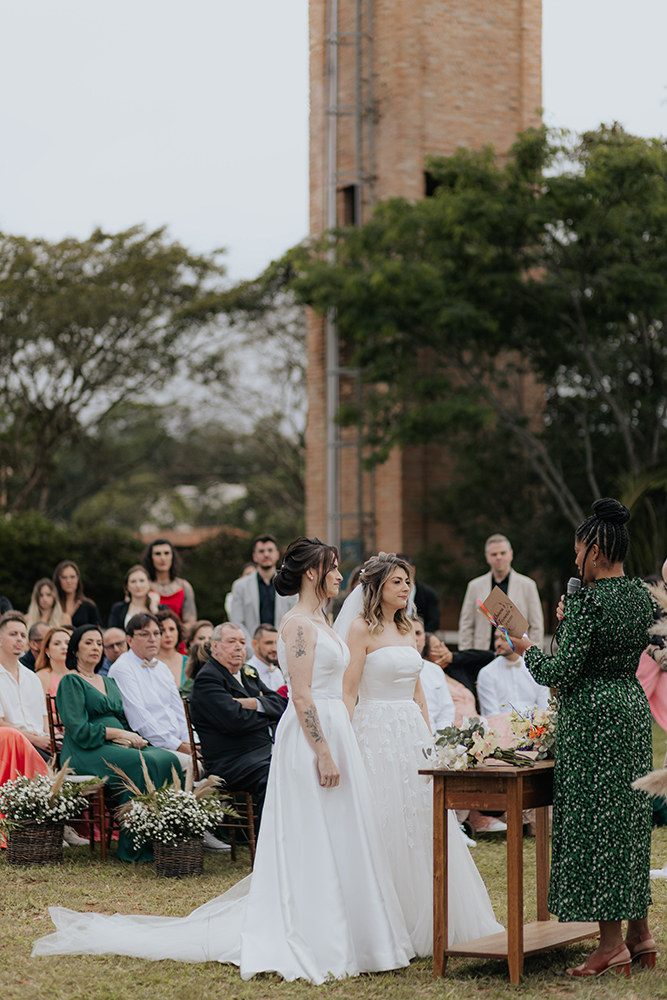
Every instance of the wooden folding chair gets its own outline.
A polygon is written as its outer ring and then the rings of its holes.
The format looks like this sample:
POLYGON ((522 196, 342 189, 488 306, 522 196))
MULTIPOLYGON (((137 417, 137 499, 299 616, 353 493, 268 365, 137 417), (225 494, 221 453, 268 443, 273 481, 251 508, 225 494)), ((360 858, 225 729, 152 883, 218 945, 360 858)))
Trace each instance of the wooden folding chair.
MULTIPOLYGON (((89 798, 89 805, 86 811, 88 816, 83 816, 77 821, 85 823, 89 830, 89 850, 94 853, 95 839, 95 823, 99 823, 101 858, 105 862, 108 849, 110 845, 114 822, 112 809, 105 800, 105 788, 102 786, 93 791, 82 790, 82 794, 89 798)), ((60 755, 56 736, 64 734, 64 728, 58 712, 55 696, 46 693, 46 705, 53 766, 60 769, 60 755)), ((66 780, 71 783, 83 783, 99 776, 91 775, 72 774, 67 776, 66 780)))
MULTIPOLYGON (((256 844, 254 809, 252 794, 242 790, 232 790, 224 787, 224 794, 228 795, 234 799, 234 807, 240 818, 228 817, 219 826, 229 830, 232 861, 236 859, 236 830, 241 829, 247 830, 251 860, 251 865, 254 865, 256 844)), ((189 710, 189 703, 187 697, 182 696, 193 760, 193 774, 197 774, 198 753, 201 749, 201 744, 195 741, 195 737, 189 710)))

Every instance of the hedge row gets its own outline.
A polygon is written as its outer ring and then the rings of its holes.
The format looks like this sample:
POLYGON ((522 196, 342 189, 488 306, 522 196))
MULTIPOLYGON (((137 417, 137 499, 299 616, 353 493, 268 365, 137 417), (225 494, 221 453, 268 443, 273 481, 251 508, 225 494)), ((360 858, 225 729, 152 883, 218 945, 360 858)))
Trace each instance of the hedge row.
MULTIPOLYGON (((144 547, 141 541, 129 533, 102 525, 90 532, 60 527, 32 511, 0 522, 0 593, 9 598, 15 608, 26 612, 33 586, 37 579, 52 576, 54 568, 61 560, 72 559, 80 568, 86 594, 97 603, 105 623, 112 603, 123 598, 122 584, 126 571, 133 563, 137 563, 144 547)), ((239 538, 236 534, 222 532, 218 537, 193 549, 183 551, 184 575, 194 586, 199 617, 207 618, 217 623, 224 620, 224 597, 237 577, 244 562, 250 558, 250 541, 239 538)))

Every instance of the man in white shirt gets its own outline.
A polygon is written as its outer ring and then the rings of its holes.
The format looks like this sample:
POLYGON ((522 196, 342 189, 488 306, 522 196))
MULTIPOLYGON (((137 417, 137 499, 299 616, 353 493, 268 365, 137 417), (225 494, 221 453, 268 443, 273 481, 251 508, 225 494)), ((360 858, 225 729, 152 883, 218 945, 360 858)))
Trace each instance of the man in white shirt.
POLYGON ((277 644, 278 631, 274 625, 265 623, 259 625, 255 631, 251 644, 253 651, 253 655, 247 663, 256 670, 262 683, 275 692, 286 683, 284 676, 278 663, 277 644))
MULTIPOLYGON (((424 659, 420 679, 426 700, 431 729, 433 733, 453 725, 455 720, 455 706, 449 689, 444 671, 438 664, 424 659)), ((418 616, 412 616, 418 653, 422 656, 425 646, 425 630, 423 620, 418 616)))
POLYGON ((149 613, 142 613, 132 617, 126 627, 128 651, 120 655, 110 667, 108 676, 116 681, 121 693, 124 711, 131 728, 154 746, 169 750, 178 757, 184 769, 192 762, 191 747, 183 703, 172 674, 166 664, 157 659, 160 641, 160 626, 156 617, 149 613))
MULTIPOLYGON (((185 770, 192 761, 192 752, 183 703, 173 676, 166 664, 157 659, 160 642, 160 626, 156 617, 148 612, 132 616, 126 627, 128 651, 120 655, 110 667, 108 676, 116 681, 121 693, 124 711, 132 730, 140 735, 152 745, 169 750, 177 756, 185 770)), ((220 841, 207 831, 204 835, 204 848, 209 851, 228 852, 231 846, 220 841)))
POLYGON ((24 617, 17 611, 8 611, 0 619, 0 726, 16 729, 22 732, 43 758, 48 761, 51 757, 50 739, 47 734, 48 722, 45 712, 45 698, 41 682, 35 673, 21 663, 19 659, 24 653, 27 647, 28 633, 24 617))
POLYGON ((511 712, 513 708, 520 712, 528 711, 536 706, 541 709, 548 708, 549 688, 538 684, 530 674, 521 656, 512 650, 502 633, 495 631, 495 649, 498 654, 494 660, 480 671, 477 680, 477 689, 481 712, 484 717, 511 712))

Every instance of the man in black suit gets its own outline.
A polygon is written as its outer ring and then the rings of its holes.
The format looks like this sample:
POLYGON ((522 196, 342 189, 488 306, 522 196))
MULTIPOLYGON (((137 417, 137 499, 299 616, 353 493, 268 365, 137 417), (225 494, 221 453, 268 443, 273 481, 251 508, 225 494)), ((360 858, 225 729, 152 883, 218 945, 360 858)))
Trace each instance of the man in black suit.
POLYGON ((288 704, 284 698, 264 685, 253 668, 246 665, 245 634, 240 627, 230 622, 215 627, 211 640, 211 657, 196 676, 190 698, 190 710, 193 724, 198 732, 207 773, 216 774, 224 779, 228 788, 248 791, 257 797, 257 816, 260 821, 268 777, 275 725, 288 704))

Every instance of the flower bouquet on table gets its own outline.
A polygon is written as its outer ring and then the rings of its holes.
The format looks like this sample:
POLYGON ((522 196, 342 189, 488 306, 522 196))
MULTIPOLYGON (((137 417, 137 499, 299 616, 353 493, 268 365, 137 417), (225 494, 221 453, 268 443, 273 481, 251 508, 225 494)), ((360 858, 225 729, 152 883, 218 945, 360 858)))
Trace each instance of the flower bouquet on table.
POLYGON ((530 751, 536 753, 536 760, 553 760, 556 737, 557 709, 555 699, 551 698, 547 709, 534 708, 525 712, 521 713, 513 709, 510 718, 511 728, 517 739, 517 750, 530 751))
POLYGON ((490 759, 498 760, 515 766, 532 766, 532 761, 518 755, 514 749, 501 748, 495 732, 484 718, 473 717, 469 719, 463 718, 461 727, 452 726, 436 732, 434 746, 423 751, 434 767, 455 770, 464 770, 490 759))
POLYGON ((176 769, 172 766, 172 783, 156 788, 150 777, 145 761, 142 756, 142 766, 146 788, 144 793, 120 768, 114 767, 133 797, 117 809, 118 821, 132 836, 137 848, 149 841, 153 842, 157 874, 168 877, 179 877, 202 874, 203 868, 204 833, 215 828, 223 822, 226 816, 238 817, 228 797, 221 797, 219 790, 222 780, 214 774, 194 786, 191 766, 188 766, 184 788, 176 769))
POLYGON ((22 775, 0 786, 0 832, 7 836, 7 862, 14 865, 60 863, 63 858, 64 825, 67 821, 80 816, 88 806, 86 795, 102 786, 105 779, 94 778, 89 781, 75 783, 67 781, 69 758, 58 772, 50 771, 48 776, 39 775, 32 778, 22 775))

